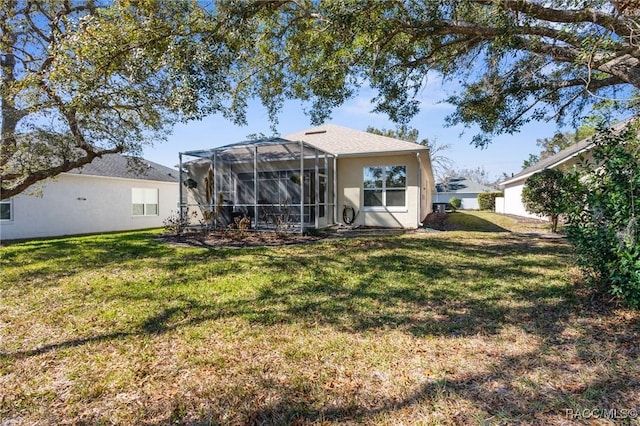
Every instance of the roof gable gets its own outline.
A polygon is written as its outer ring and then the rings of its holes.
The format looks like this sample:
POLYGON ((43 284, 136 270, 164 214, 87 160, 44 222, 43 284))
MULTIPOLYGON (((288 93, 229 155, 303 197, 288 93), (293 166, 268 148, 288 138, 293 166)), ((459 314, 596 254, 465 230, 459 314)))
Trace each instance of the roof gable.
POLYGON ((142 167, 130 167, 130 157, 118 154, 108 154, 101 157, 96 158, 90 163, 65 173, 80 175, 123 178, 132 179, 146 180, 170 182, 178 182, 178 171, 174 169, 143 159, 140 159, 142 167))
POLYGON ((285 139, 304 142, 317 148, 337 156, 354 155, 365 155, 404 152, 414 152, 429 149, 426 147, 415 143, 348 128, 331 124, 323 124, 323 125, 289 134, 284 136, 285 139))
MULTIPOLYGON (((539 161, 533 165, 526 168, 517 174, 501 183, 501 185, 507 184, 527 178, 539 171, 549 168, 554 168, 579 155, 591 149, 594 145, 594 136, 592 135, 580 141, 573 145, 566 148, 551 156, 539 161)), ((619 131, 631 123, 637 117, 631 117, 617 123, 610 128, 614 131, 619 131)))

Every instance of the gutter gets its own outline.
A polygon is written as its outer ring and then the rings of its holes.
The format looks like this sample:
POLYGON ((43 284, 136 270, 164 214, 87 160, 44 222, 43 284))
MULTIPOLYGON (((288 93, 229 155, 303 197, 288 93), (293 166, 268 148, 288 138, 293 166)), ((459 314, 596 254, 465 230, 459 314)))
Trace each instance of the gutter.
POLYGON ((590 150, 593 146, 593 144, 590 144, 582 149, 558 161, 547 166, 527 173, 523 175, 517 176, 514 177, 499 184, 500 187, 504 187, 506 185, 514 183, 527 178, 543 170, 547 169, 551 169, 556 167, 580 155, 586 151, 590 150))
POLYGON ((379 156, 402 155, 407 155, 413 153, 420 154, 418 153, 424 151, 428 152, 427 148, 423 149, 411 150, 390 151, 372 152, 349 153, 343 154, 331 154, 339 158, 362 157, 375 157, 379 156))

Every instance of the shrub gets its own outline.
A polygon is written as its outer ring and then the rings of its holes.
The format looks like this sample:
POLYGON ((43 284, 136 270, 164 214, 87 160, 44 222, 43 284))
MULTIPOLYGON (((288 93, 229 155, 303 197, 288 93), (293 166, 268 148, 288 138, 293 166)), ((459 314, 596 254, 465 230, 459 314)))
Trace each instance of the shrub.
POLYGON ((303 232, 303 235, 307 236, 316 237, 322 235, 322 231, 320 229, 313 227, 307 227, 309 228, 305 228, 303 232))
POLYGON ((504 196, 502 192, 487 192, 485 193, 479 193, 477 197, 479 208, 481 210, 491 210, 491 211, 495 210, 495 198, 504 196))
POLYGON ((562 171, 555 169, 544 169, 528 178, 524 186, 522 193, 522 200, 525 207, 528 212, 535 214, 549 217, 551 224, 551 229, 553 233, 557 232, 558 221, 561 214, 565 213, 568 207, 567 205, 570 199, 571 191, 569 180, 562 171))
POLYGON ((170 215, 165 219, 163 221, 163 225, 167 233, 179 235, 189 226, 190 222, 189 217, 196 217, 196 212, 190 213, 188 208, 186 208, 181 216, 179 211, 171 211, 170 215))
POLYGON ((449 204, 453 211, 455 211, 460 208, 462 204, 462 200, 459 198, 454 197, 449 200, 449 204))
POLYGON ((233 223, 228 224, 228 229, 232 231, 237 231, 240 236, 244 237, 251 226, 251 220, 248 216, 244 215, 242 216, 238 216, 233 218, 233 223))
POLYGON ((606 289, 617 298, 636 308, 640 306, 640 242, 639 238, 640 194, 640 141, 638 135, 638 126, 634 125, 628 127, 617 134, 610 130, 599 131, 594 140, 595 147, 591 150, 595 161, 585 169, 579 169, 570 174, 575 186, 574 197, 567 212, 567 237, 576 250, 578 263, 591 279, 595 283, 606 289))

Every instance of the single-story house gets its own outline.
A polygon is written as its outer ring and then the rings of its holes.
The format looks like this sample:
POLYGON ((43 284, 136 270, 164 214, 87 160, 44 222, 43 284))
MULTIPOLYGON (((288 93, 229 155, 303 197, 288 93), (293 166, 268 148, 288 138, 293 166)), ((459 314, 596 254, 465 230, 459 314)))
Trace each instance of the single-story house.
MULTIPOLYGON (((555 154, 540 161, 533 165, 526 168, 519 173, 504 181, 498 185, 503 189, 504 197, 496 198, 495 211, 499 213, 516 215, 526 217, 548 220, 548 218, 539 216, 528 212, 525 207, 522 201, 522 192, 526 181, 529 177, 538 172, 548 168, 557 169, 564 171, 571 169, 574 165, 591 161, 593 157, 590 152, 594 145, 593 136, 590 136, 562 150, 555 154)), ((627 126, 634 118, 629 118, 615 124, 612 128, 614 131, 619 130, 627 126)))
POLYGON ((224 227, 243 215, 251 219, 251 227, 258 229, 286 228, 293 231, 301 231, 308 228, 321 228, 340 223, 367 226, 417 228, 431 209, 434 181, 428 148, 418 144, 329 124, 320 126, 276 138, 246 141, 207 150, 180 152, 181 184, 182 213, 192 221, 212 221, 224 227))
POLYGON ((439 204, 448 204, 449 200, 453 198, 457 198, 461 200, 461 209, 471 210, 475 210, 479 209, 478 194, 488 192, 495 192, 495 189, 481 184, 464 177, 451 177, 442 182, 436 184, 436 191, 433 201, 434 205, 439 204))
POLYGON ((0 240, 8 240, 152 228, 163 226, 163 221, 178 210, 179 180, 178 171, 144 159, 137 167, 130 167, 128 157, 117 154, 108 154, 84 166, 43 182, 35 188, 34 195, 22 194, 0 202, 0 240))

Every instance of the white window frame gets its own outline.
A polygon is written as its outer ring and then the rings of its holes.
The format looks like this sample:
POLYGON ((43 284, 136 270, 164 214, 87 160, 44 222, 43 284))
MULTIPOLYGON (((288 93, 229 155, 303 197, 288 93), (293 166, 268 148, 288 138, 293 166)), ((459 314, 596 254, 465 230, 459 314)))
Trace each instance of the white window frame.
POLYGON ((363 211, 369 211, 404 212, 408 212, 408 186, 406 180, 407 173, 407 164, 393 164, 391 165, 381 165, 365 166, 363 169, 363 211), (404 190, 405 197, 404 198, 404 206, 387 206, 386 171, 390 167, 404 167, 405 171, 405 184, 404 188, 391 188, 388 190, 404 190), (365 206, 365 192, 373 190, 364 187, 365 177, 367 169, 371 169, 379 166, 383 170, 382 181, 382 188, 375 188, 382 191, 382 206, 365 206))
POLYGON ((132 197, 131 212, 133 217, 138 217, 159 216, 159 192, 158 188, 132 188, 132 197), (138 205, 142 205, 142 214, 136 213, 135 206, 138 205), (155 213, 148 213, 148 206, 155 205, 155 213))
POLYGON ((13 200, 12 198, 7 198, 9 199, 0 200, 0 204, 8 204, 9 206, 9 219, 1 219, 0 217, 0 222, 12 222, 14 219, 13 200))

